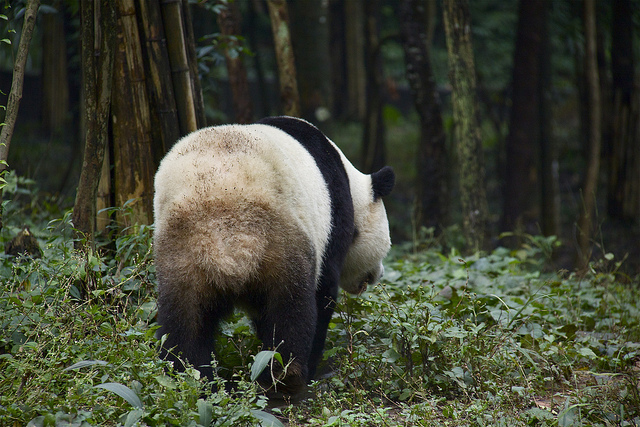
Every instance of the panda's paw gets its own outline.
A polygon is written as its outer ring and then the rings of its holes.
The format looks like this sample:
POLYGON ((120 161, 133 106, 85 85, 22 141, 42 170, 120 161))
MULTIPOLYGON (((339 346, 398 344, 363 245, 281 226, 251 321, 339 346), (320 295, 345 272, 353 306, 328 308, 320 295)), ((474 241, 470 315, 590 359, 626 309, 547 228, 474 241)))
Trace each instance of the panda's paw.
POLYGON ((258 382, 267 397, 280 399, 286 396, 294 396, 303 392, 307 387, 305 370, 297 361, 292 361, 284 369, 280 367, 277 370, 274 366, 273 372, 267 369, 259 376, 258 382))

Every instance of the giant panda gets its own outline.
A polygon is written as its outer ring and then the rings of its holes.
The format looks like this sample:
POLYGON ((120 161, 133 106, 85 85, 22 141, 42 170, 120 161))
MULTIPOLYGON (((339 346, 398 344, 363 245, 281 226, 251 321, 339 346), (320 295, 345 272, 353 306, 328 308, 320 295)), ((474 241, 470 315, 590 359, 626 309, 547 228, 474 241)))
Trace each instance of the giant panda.
POLYGON ((313 377, 322 354, 328 325, 333 313, 339 287, 357 295, 383 274, 382 260, 390 248, 389 226, 382 198, 391 192, 396 176, 388 166, 370 175, 359 172, 323 133, 307 121, 290 117, 270 117, 250 125, 225 125, 201 129, 179 140, 162 161, 155 176, 154 212, 155 216, 154 253, 158 284, 158 338, 165 336, 160 355, 182 368, 180 355, 211 379, 213 373, 210 364, 217 327, 237 306, 247 311, 265 348, 276 349, 289 364, 285 372, 276 372, 276 392, 295 394, 313 377))

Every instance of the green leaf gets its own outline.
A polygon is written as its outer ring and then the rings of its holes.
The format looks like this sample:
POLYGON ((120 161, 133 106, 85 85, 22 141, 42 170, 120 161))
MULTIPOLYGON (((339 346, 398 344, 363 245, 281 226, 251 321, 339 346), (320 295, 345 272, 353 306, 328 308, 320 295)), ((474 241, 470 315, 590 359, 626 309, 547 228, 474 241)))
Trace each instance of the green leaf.
POLYGON ((278 352, 274 351, 260 351, 255 357, 254 362, 251 367, 251 380, 254 382, 263 371, 274 357, 282 364, 282 359, 278 352))
POLYGON ((264 411, 260 410, 251 410, 252 415, 259 420, 261 426, 266 427, 284 427, 284 425, 273 415, 264 411))
POLYGON ((38 427, 46 425, 54 425, 55 421, 55 416, 52 414, 48 414, 45 416, 40 416, 36 417, 29 421, 26 425, 26 427, 38 427), (44 423, 46 422, 47 424, 44 423))
POLYGON ((519 386, 512 386, 511 389, 511 391, 516 393, 521 396, 524 396, 525 391, 525 387, 519 386))
POLYGON ((198 399, 197 404, 199 420, 198 424, 204 426, 210 426, 213 421, 213 407, 211 403, 206 401, 202 399, 198 399))
POLYGON ((122 384, 118 383, 105 383, 94 386, 94 388, 101 388, 112 392, 116 394, 121 397, 134 407, 138 408, 142 408, 143 404, 135 392, 128 387, 122 384))
POLYGON ((395 349, 391 348, 387 350, 381 355, 383 356, 385 361, 391 363, 396 362, 399 358, 400 360, 401 356, 395 349))
POLYGON ((104 366, 109 365, 107 362, 99 360, 84 360, 86 361, 81 361, 74 364, 68 367, 63 369, 63 372, 71 370, 78 369, 88 366, 99 365, 104 366))
POLYGON ((331 416, 324 425, 324 427, 329 427, 334 426, 339 424, 340 418, 339 416, 331 416))
POLYGON ((161 385, 171 390, 175 389, 176 388, 176 384, 174 380, 170 377, 166 375, 159 375, 155 377, 156 381, 161 385))
POLYGON ((579 350, 579 353, 583 356, 588 358, 593 359, 597 358, 597 356, 591 349, 587 347, 584 347, 579 350))
MULTIPOLYGON (((537 421, 550 420, 554 419, 554 415, 549 411, 545 409, 537 408, 532 408, 524 412, 525 416, 532 421, 537 421)), ((534 425, 531 421, 529 424, 534 425)))
POLYGON ((456 326, 452 326, 444 330, 444 336, 454 338, 458 338, 462 339, 467 337, 468 336, 468 332, 461 329, 460 327, 456 326))
POLYGON ((564 334, 566 334, 565 335, 567 339, 572 340, 575 336, 578 329, 578 326, 575 324, 566 324, 559 328, 558 331, 564 334))
POLYGON ((145 412, 141 409, 134 409, 128 413, 124 424, 125 427, 130 427, 134 425, 141 419, 145 412))
POLYGON ((399 399, 401 401, 405 401, 415 394, 414 393, 411 389, 404 389, 402 393, 400 394, 399 399))

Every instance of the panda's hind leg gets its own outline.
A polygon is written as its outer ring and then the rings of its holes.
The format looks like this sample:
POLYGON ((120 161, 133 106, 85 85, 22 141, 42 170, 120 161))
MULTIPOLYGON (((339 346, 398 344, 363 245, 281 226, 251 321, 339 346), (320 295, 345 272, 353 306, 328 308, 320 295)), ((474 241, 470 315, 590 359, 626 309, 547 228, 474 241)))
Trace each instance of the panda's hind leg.
POLYGON ((255 301, 254 307, 258 309, 258 315, 254 318, 257 334, 263 345, 263 349, 275 350, 281 354, 285 365, 284 370, 276 360, 264 370, 258 381, 266 388, 271 388, 277 392, 293 395, 301 391, 307 383, 308 371, 308 363, 311 352, 316 327, 317 313, 315 298, 314 282, 309 280, 289 286, 277 295, 265 295, 255 301))
POLYGON ((161 357, 174 362, 174 369, 185 370, 181 360, 187 361, 200 371, 201 375, 213 380, 213 370, 211 366, 211 357, 215 350, 215 336, 220 322, 231 314, 233 305, 228 299, 222 296, 213 301, 200 299, 195 296, 191 297, 176 291, 180 287, 166 288, 171 290, 164 293, 162 285, 159 290, 158 303, 158 314, 157 321, 160 326, 155 335, 160 338, 167 333, 166 339, 162 346, 161 357))

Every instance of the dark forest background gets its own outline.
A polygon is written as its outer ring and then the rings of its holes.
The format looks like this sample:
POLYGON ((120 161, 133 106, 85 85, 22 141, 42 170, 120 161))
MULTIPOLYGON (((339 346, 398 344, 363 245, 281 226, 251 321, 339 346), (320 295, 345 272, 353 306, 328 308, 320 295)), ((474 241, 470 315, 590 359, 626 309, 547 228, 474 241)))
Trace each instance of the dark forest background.
MULTIPOLYGON (((428 244, 465 252, 505 245, 515 248, 540 241, 532 236, 558 236, 553 269, 582 267, 590 259, 612 258, 623 262, 620 270, 630 275, 640 274, 640 94, 638 87, 640 2, 636 0, 589 1, 499 0, 450 1, 413 0, 173 1, 41 1, 28 56, 22 98, 7 164, 16 175, 32 179, 54 204, 67 208, 75 206, 87 143, 103 139, 100 185, 88 211, 91 223, 86 231, 98 233, 113 221, 151 223, 152 178, 160 158, 178 137, 202 126, 233 122, 251 122, 266 115, 297 114, 320 127, 362 171, 370 172, 388 163, 399 175, 396 190, 386 203, 395 243, 410 242, 416 250, 428 244), (107 217, 102 208, 128 204, 135 214, 125 217, 107 217), (471 104, 465 116, 461 93, 471 86, 471 104), (290 35, 294 63, 286 63, 286 36, 290 35), (463 151, 477 142, 482 151, 463 151), (93 122, 104 116, 102 129, 93 122), (466 39, 473 49, 463 48, 466 39)), ((0 45, 0 105, 6 105, 27 1, 2 1, 1 37, 12 41, 0 45)), ((9 240, 12 230, 4 230, 2 240, 9 240)))

